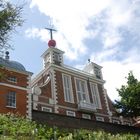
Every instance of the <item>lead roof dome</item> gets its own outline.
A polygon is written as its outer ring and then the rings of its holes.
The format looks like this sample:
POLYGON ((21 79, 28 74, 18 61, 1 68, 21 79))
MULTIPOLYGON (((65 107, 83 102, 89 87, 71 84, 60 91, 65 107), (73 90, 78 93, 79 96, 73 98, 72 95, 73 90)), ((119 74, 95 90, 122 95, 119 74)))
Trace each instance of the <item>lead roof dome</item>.
POLYGON ((10 68, 21 71, 26 71, 25 67, 20 63, 16 61, 7 60, 7 59, 0 58, 0 65, 10 68))

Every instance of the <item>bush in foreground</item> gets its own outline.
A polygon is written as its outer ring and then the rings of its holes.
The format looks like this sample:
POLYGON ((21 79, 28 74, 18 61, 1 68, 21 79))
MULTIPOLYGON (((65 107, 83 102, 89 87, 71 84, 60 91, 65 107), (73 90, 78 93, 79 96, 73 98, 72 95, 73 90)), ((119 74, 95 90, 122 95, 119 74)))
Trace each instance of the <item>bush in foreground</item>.
POLYGON ((128 134, 117 134, 115 135, 101 131, 80 130, 73 130, 71 131, 67 129, 59 129, 55 127, 49 127, 46 125, 37 125, 36 122, 26 119, 17 115, 10 114, 4 115, 0 114, 0 140, 140 140, 140 136, 136 135, 128 134))

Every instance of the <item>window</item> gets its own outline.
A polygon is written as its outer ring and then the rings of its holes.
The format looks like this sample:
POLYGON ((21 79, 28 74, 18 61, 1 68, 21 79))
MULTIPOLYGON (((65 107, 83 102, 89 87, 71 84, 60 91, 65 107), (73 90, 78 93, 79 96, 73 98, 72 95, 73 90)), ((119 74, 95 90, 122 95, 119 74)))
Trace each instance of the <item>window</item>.
POLYGON ((60 58, 59 53, 54 52, 54 60, 60 62, 60 58))
POLYGON ((119 120, 113 120, 112 122, 115 124, 120 124, 119 120))
POLYGON ((16 105, 16 93, 12 91, 10 91, 7 95, 7 106, 10 107, 14 107, 15 109, 16 105))
POLYGON ((52 112, 52 108, 46 107, 42 107, 42 111, 47 112, 52 112))
POLYGON ((88 102, 90 102, 89 99, 88 93, 87 90, 88 92, 86 82, 78 79, 74 80, 76 81, 76 90, 79 102, 82 101, 90 103, 88 102))
POLYGON ((91 119, 91 115, 87 114, 82 114, 82 118, 87 119, 91 119))
POLYGON ((93 104, 95 104, 96 108, 101 108, 101 104, 98 90, 97 84, 90 83, 91 93, 92 94, 93 104))
POLYGON ((95 67, 94 66, 94 71, 97 78, 101 79, 101 73, 99 68, 95 67))
POLYGON ((125 125, 131 126, 131 123, 129 122, 124 122, 124 126, 125 125))
POLYGON ((10 82, 17 83, 17 78, 14 76, 9 76, 7 80, 10 82))
POLYGON ((66 111, 66 115, 69 116, 75 117, 75 112, 71 111, 66 111))
POLYGON ((102 117, 98 117, 100 116, 96 117, 97 122, 98 121, 100 121, 104 122, 104 118, 102 117))
POLYGON ((74 102, 72 90, 71 79, 71 77, 67 75, 64 74, 62 75, 63 81, 64 94, 64 98, 66 102, 70 102, 73 103, 74 102))

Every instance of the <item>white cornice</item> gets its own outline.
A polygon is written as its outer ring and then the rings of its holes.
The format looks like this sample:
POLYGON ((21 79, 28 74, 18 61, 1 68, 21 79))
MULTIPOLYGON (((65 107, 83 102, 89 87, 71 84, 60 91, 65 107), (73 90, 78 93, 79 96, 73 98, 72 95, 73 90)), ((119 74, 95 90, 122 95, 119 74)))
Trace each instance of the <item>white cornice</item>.
POLYGON ((0 83, 0 86, 5 86, 13 88, 22 90, 26 90, 27 92, 28 88, 26 88, 18 86, 5 83, 0 83))
POLYGON ((52 51, 59 52, 63 54, 64 52, 60 50, 57 48, 49 48, 40 56, 43 57, 48 53, 52 51))
POLYGON ((57 70, 61 71, 65 73, 66 72, 73 75, 74 77, 75 75, 83 78, 84 79, 90 79, 88 80, 92 81, 103 84, 105 83, 105 81, 100 79, 97 79, 93 74, 87 73, 81 70, 71 67, 64 65, 65 66, 60 66, 53 64, 50 65, 55 68, 57 70))
POLYGON ((34 77, 32 80, 32 85, 36 84, 38 80, 39 81, 41 79, 41 75, 42 75, 47 71, 49 70, 47 69, 55 68, 53 69, 58 70, 65 73, 75 76, 75 75, 79 77, 81 77, 86 80, 86 79, 90 79, 88 80, 102 84, 106 83, 105 82, 104 80, 98 79, 96 78, 94 74, 91 74, 86 72, 72 67, 65 65, 61 66, 54 64, 50 64, 38 74, 35 76, 34 77))

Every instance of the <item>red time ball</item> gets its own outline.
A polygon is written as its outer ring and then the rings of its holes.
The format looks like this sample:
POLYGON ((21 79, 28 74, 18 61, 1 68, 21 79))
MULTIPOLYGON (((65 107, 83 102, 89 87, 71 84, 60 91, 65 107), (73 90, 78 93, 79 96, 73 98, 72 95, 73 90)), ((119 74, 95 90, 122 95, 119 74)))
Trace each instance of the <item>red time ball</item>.
POLYGON ((55 47, 56 45, 56 41, 52 39, 53 40, 49 40, 48 45, 50 47, 55 47))

